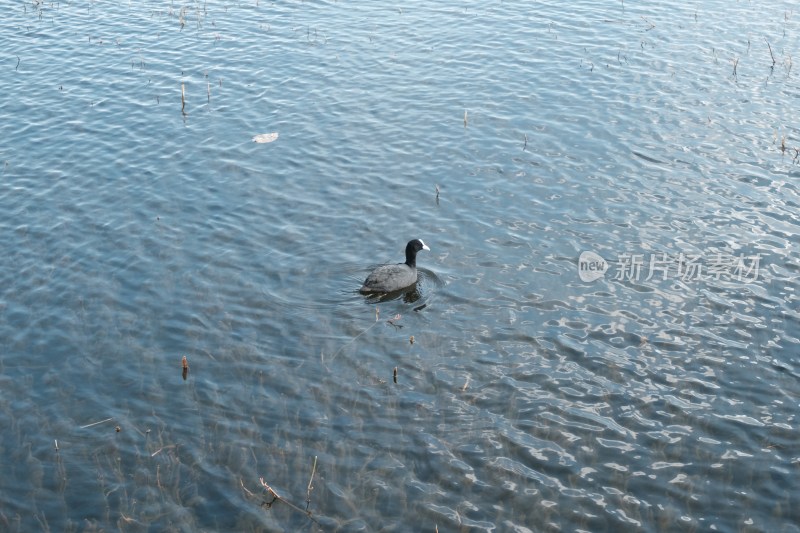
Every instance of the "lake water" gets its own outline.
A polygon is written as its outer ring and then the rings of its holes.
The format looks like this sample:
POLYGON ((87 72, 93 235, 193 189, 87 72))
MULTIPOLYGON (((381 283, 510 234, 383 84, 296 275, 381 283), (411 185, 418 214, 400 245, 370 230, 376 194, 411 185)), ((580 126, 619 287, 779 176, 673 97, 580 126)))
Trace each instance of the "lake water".
POLYGON ((122 2, 3 2, 0 32, 0 213, 0 531, 520 531, 800 531, 800 99, 800 13, 793 2, 454 1, 122 2), (356 292, 371 266, 401 260, 406 241, 419 236, 432 250, 419 254, 420 279, 414 292, 394 298, 365 298, 356 292), (272 143, 253 143, 253 136, 271 133, 272 143))

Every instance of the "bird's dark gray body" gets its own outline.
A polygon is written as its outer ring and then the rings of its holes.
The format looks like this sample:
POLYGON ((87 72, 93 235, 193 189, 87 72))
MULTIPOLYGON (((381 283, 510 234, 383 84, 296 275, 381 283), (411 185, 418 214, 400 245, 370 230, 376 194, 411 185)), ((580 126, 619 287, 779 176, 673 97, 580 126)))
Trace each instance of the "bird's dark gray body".
POLYGON ((420 239, 415 239, 408 242, 406 249, 406 263, 384 265, 376 268, 368 276, 360 290, 363 293, 387 293, 401 290, 416 283, 418 277, 416 266, 416 255, 419 250, 430 250, 420 239))

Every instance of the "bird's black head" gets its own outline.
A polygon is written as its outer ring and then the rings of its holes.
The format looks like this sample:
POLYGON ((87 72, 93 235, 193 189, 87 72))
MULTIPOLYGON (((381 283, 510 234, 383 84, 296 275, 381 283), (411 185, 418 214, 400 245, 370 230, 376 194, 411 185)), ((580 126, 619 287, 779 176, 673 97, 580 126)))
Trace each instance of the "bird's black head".
POLYGON ((406 264, 410 266, 415 266, 416 262, 416 257, 417 253, 421 250, 425 250, 430 251, 430 249, 421 239, 415 239, 408 242, 405 252, 406 258, 406 264))

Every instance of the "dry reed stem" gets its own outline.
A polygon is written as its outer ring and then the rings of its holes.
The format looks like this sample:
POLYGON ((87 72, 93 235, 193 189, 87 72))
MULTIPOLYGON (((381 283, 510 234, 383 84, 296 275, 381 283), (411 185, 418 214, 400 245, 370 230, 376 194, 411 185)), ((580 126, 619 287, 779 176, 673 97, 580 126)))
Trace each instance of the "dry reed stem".
POLYGON ((88 424, 80 427, 80 429, 84 429, 107 422, 112 421, 113 417, 106 419, 88 424))
POLYGON ((310 511, 305 511, 282 497, 271 487, 266 483, 263 477, 259 477, 260 484, 265 488, 270 496, 272 496, 273 500, 269 502, 264 501, 261 505, 270 508, 277 500, 285 504, 291 508, 307 516, 309 519, 318 524, 317 520, 312 517, 310 511))

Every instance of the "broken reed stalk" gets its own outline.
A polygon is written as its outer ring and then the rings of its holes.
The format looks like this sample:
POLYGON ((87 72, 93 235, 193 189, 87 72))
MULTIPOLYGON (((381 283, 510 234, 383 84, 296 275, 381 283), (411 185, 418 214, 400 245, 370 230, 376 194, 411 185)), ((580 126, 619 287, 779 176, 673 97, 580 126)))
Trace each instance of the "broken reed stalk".
POLYGON ((307 488, 307 495, 306 504, 307 502, 306 512, 309 511, 311 491, 313 490, 313 481, 316 469, 317 461, 317 457, 315 455, 310 478, 307 488))
POLYGON ((181 97, 182 107, 181 111, 185 114, 185 84, 181 82, 181 97))
POLYGON ((769 42, 765 37, 764 39, 768 47, 771 56, 772 62, 772 67, 773 65, 773 68, 776 63, 776 61, 769 42))
MULTIPOLYGON (((263 477, 259 477, 260 484, 265 488, 270 496, 272 496, 273 500, 268 502, 266 501, 261 505, 270 508, 277 500, 285 504, 291 508, 305 515, 316 524, 318 524, 317 520, 312 516, 310 511, 305 511, 282 497, 265 482, 263 477)), ((243 482, 242 485, 244 487, 243 482)))
POLYGON ((737 77, 737 69, 739 58, 735 58, 733 61, 733 74, 731 74, 735 77, 737 77))
POLYGON ((151 454, 151 457, 154 457, 159 454, 163 451, 169 449, 177 448, 177 444, 173 444, 171 445, 163 446, 151 454))
POLYGON ((467 128, 468 122, 468 112, 465 108, 464 117, 464 127, 467 128))

